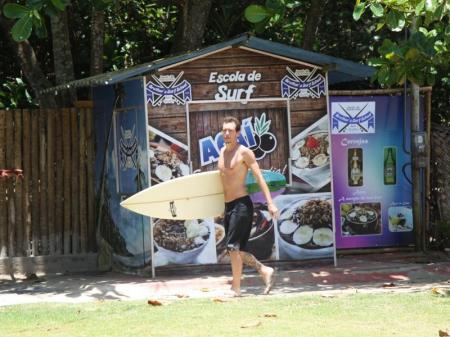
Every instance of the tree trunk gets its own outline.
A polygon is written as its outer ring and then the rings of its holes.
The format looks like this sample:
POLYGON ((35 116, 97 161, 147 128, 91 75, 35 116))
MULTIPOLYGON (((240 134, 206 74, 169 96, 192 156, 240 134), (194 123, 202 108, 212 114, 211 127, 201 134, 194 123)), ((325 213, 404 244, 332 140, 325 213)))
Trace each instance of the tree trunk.
MULTIPOLYGON (((74 71, 69 32, 67 16, 67 12, 63 11, 55 15, 51 16, 51 28, 52 32, 53 54, 54 61, 55 81, 57 85, 66 83, 75 80, 74 71)), ((67 107, 73 105, 73 103, 76 99, 76 93, 74 88, 60 92, 59 103, 67 107)))
POLYGON ((315 0, 311 2, 310 7, 306 15, 306 20, 303 34, 303 38, 301 48, 308 50, 312 50, 313 44, 315 40, 319 24, 323 14, 323 9, 326 3, 326 0, 315 0))
POLYGON ((180 13, 177 29, 173 46, 172 47, 172 53, 177 53, 190 51, 201 47, 204 34, 211 7, 211 0, 184 0, 180 13))
MULTIPOLYGON (((41 107, 56 107, 56 103, 53 94, 41 94, 40 91, 52 86, 52 83, 47 79, 40 66, 33 48, 28 40, 18 43, 12 39, 10 32, 12 25, 10 21, 5 19, 0 15, 0 29, 2 30, 2 34, 6 37, 11 48, 15 53, 20 64, 23 73, 35 96, 38 102, 41 107)), ((0 7, 2 4, 0 0, 0 7)))
POLYGON ((91 47, 90 74, 91 76, 103 73, 103 62, 104 40, 105 19, 104 11, 100 10, 96 10, 93 6, 92 10, 91 33, 91 47))

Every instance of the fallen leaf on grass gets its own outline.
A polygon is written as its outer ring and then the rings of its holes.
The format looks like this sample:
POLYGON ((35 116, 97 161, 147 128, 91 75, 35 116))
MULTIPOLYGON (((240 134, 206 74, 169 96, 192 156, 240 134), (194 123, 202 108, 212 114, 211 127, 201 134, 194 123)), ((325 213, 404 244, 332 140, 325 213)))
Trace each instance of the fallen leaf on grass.
POLYGON ((163 305, 163 303, 157 300, 153 300, 151 299, 147 301, 148 304, 154 306, 159 306, 163 305))
POLYGON ((221 303, 228 302, 228 300, 226 299, 221 298, 217 297, 216 298, 212 298, 212 301, 217 303, 221 303))
POLYGON ((261 317, 277 317, 277 314, 273 313, 265 313, 261 315, 259 316, 261 317))
POLYGON ((260 326, 263 323, 260 321, 253 321, 255 322, 251 322, 241 325, 241 328, 252 328, 260 326))
POLYGON ((381 286, 384 288, 386 288, 397 287, 395 286, 397 285, 392 282, 388 282, 390 283, 385 283, 381 286))
POLYGON ((439 330, 439 337, 448 337, 450 336, 448 332, 448 330, 444 331, 443 330, 439 330))
POLYGON ((335 298, 336 296, 337 295, 327 294, 324 294, 320 295, 321 297, 326 298, 335 298))
POLYGON ((190 295, 182 294, 176 294, 176 297, 179 298, 188 298, 189 296, 190 295))
POLYGON ((441 288, 439 288, 435 287, 431 289, 432 294, 436 295, 445 296, 450 296, 450 290, 441 288))

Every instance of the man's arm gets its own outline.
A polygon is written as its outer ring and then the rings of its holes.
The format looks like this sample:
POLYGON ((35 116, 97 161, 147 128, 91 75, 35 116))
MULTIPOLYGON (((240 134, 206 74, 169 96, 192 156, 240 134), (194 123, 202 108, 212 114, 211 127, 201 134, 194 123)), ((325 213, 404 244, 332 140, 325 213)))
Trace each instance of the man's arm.
POLYGON ((249 167, 257 181, 267 201, 268 206, 268 210, 272 217, 276 218, 278 215, 278 210, 273 201, 267 184, 264 179, 261 171, 253 152, 247 148, 244 148, 242 153, 245 164, 249 167))

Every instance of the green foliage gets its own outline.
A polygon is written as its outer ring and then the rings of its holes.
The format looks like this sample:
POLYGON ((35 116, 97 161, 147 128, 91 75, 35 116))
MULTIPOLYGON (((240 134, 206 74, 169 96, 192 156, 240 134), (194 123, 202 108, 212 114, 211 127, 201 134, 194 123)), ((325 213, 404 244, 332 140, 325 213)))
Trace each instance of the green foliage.
POLYGON ((260 5, 252 4, 247 7, 244 12, 244 16, 247 21, 253 24, 253 30, 260 35, 266 38, 271 39, 290 44, 300 45, 305 19, 304 15, 302 15, 308 6, 308 2, 295 0, 266 0, 264 6, 260 5))
POLYGON ((47 36, 47 31, 45 25, 45 15, 54 15, 60 11, 64 11, 66 7, 70 4, 70 0, 27 0, 24 5, 13 3, 8 3, 4 5, 3 10, 5 16, 10 19, 17 20, 11 30, 11 35, 15 41, 20 42, 29 39, 33 30, 35 31, 37 36, 42 38, 47 36))
POLYGON ((9 109, 31 107, 36 106, 36 105, 28 91, 25 84, 21 78, 7 78, 0 86, 0 109, 9 109))
POLYGON ((143 0, 121 1, 114 6, 109 6, 105 13, 105 68, 113 70, 147 62, 160 58, 169 54, 171 45, 176 29, 178 9, 174 6, 162 6, 143 0))
POLYGON ((378 69, 373 79, 386 86, 402 84, 407 80, 422 86, 434 84, 438 70, 448 71, 450 58, 450 27, 449 22, 450 2, 442 0, 434 0, 430 1, 420 0, 368 0, 364 2, 357 1, 353 11, 353 17, 357 22, 368 8, 371 12, 373 17, 379 21, 379 29, 385 27, 394 32, 399 32, 407 28, 413 28, 407 39, 396 42, 386 39, 378 50, 380 56, 370 60, 370 64, 378 69))

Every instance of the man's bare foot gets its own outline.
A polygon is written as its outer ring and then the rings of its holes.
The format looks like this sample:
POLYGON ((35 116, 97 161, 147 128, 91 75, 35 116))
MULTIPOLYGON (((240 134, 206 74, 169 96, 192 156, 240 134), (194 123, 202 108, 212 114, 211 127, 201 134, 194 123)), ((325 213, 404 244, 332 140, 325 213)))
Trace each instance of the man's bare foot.
POLYGON ((239 297, 243 296, 241 294, 241 292, 239 288, 234 288, 232 287, 230 288, 231 292, 231 296, 234 297, 239 297))
POLYGON ((273 268, 269 267, 265 267, 265 268, 261 270, 261 275, 266 286, 263 293, 264 294, 266 295, 269 294, 273 287, 275 279, 275 271, 273 268))

